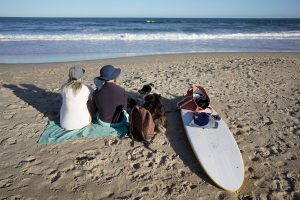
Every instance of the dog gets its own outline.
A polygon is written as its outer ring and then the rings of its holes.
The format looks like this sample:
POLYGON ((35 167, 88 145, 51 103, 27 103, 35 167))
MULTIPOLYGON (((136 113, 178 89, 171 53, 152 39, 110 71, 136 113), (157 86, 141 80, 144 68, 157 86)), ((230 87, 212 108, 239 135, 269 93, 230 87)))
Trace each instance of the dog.
POLYGON ((156 89, 153 83, 148 83, 150 84, 143 85, 142 89, 138 90, 138 93, 145 96, 151 94, 157 94, 161 95, 160 94, 156 89))
POLYGON ((143 95, 144 102, 142 106, 150 112, 154 121, 155 127, 155 131, 157 132, 161 132, 162 126, 163 128, 166 124, 166 118, 165 113, 164 106, 161 99, 161 95, 155 87, 153 83, 148 83, 150 84, 143 85, 143 87, 139 90, 138 91, 139 94, 143 95))
POLYGON ((150 84, 143 85, 143 87, 139 90, 138 91, 138 96, 137 94, 134 98, 132 97, 128 98, 127 108, 131 109, 136 105, 142 106, 143 107, 148 110, 151 114, 155 125, 155 131, 158 132, 162 132, 163 127, 166 125, 166 119, 165 112, 163 104, 161 100, 161 94, 156 90, 154 84, 152 83, 148 83, 150 84))
POLYGON ((127 98, 127 108, 132 109, 135 105, 142 106, 145 104, 145 97, 150 94, 159 94, 161 93, 157 92, 155 88, 153 83, 148 83, 150 84, 143 85, 143 86, 139 91, 138 89, 138 93, 132 94, 127 98))
POLYGON ((159 94, 153 93, 155 94, 149 94, 145 96, 145 102, 143 106, 146 109, 151 113, 155 126, 155 131, 157 132, 161 132, 162 125, 164 127, 166 124, 166 119, 164 107, 161 100, 161 95, 159 94))

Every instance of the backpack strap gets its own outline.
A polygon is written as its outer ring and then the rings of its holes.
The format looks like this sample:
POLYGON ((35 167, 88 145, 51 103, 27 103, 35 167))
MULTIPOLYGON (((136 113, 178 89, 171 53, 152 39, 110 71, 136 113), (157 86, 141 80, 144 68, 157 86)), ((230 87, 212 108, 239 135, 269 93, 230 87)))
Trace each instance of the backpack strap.
POLYGON ((153 152, 155 152, 150 146, 150 142, 146 143, 144 141, 144 147, 153 152))
POLYGON ((192 96, 185 96, 177 103, 177 107, 181 109, 183 107, 193 101, 193 100, 192 96))
POLYGON ((131 140, 131 145, 133 148, 134 144, 134 139, 132 134, 133 126, 132 120, 132 116, 134 109, 136 109, 137 106, 134 106, 131 111, 129 118, 129 129, 128 134, 131 140))

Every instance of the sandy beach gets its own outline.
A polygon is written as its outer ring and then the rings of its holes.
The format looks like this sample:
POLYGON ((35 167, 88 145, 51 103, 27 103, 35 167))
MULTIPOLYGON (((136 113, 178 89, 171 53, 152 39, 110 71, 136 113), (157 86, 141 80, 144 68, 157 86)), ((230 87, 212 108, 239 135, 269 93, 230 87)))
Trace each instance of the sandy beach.
POLYGON ((300 199, 300 124, 300 53, 205 53, 201 54, 181 54, 132 57, 74 62, 34 64, 0 64, 0 179, 0 199, 130 199, 134 200, 143 199, 236 199, 245 200, 258 199, 263 200, 300 199), (110 63, 122 69, 122 73, 117 82, 130 93, 136 93, 145 83, 153 83, 162 95, 167 117, 167 125, 162 133, 157 134, 151 147, 156 151, 152 152, 137 144, 134 148, 130 147, 130 140, 110 137, 93 139, 85 138, 40 146, 37 142, 49 119, 57 118, 61 104, 60 87, 67 80, 68 68, 74 64, 82 64, 87 71, 83 82, 94 87, 92 79, 99 74, 99 67, 110 63), (240 148, 245 166, 245 178, 243 186, 237 192, 231 193, 218 188, 207 176, 196 159, 190 146, 182 125, 180 114, 176 109, 176 103, 194 83, 204 86, 211 99, 211 104, 228 125, 240 148))

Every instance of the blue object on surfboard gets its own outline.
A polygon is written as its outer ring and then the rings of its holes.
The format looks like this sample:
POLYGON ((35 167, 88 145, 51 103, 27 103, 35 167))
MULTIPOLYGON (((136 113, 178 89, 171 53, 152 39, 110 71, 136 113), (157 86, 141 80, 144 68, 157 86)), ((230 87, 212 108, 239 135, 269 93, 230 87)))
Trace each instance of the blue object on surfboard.
POLYGON ((214 118, 210 116, 210 114, 204 112, 200 112, 198 113, 194 113, 193 119, 190 124, 192 126, 198 126, 202 128, 217 128, 218 126, 218 124, 214 118))

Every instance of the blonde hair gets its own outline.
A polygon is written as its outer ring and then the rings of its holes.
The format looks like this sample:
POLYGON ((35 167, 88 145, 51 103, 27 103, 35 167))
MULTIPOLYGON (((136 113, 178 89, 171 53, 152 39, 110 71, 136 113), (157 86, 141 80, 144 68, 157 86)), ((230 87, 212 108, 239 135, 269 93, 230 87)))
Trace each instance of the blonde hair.
POLYGON ((75 79, 69 79, 67 83, 66 83, 62 86, 62 90, 65 91, 65 89, 70 88, 73 90, 73 94, 76 95, 77 95, 79 91, 80 91, 82 87, 82 83, 81 79, 73 80, 75 79))

